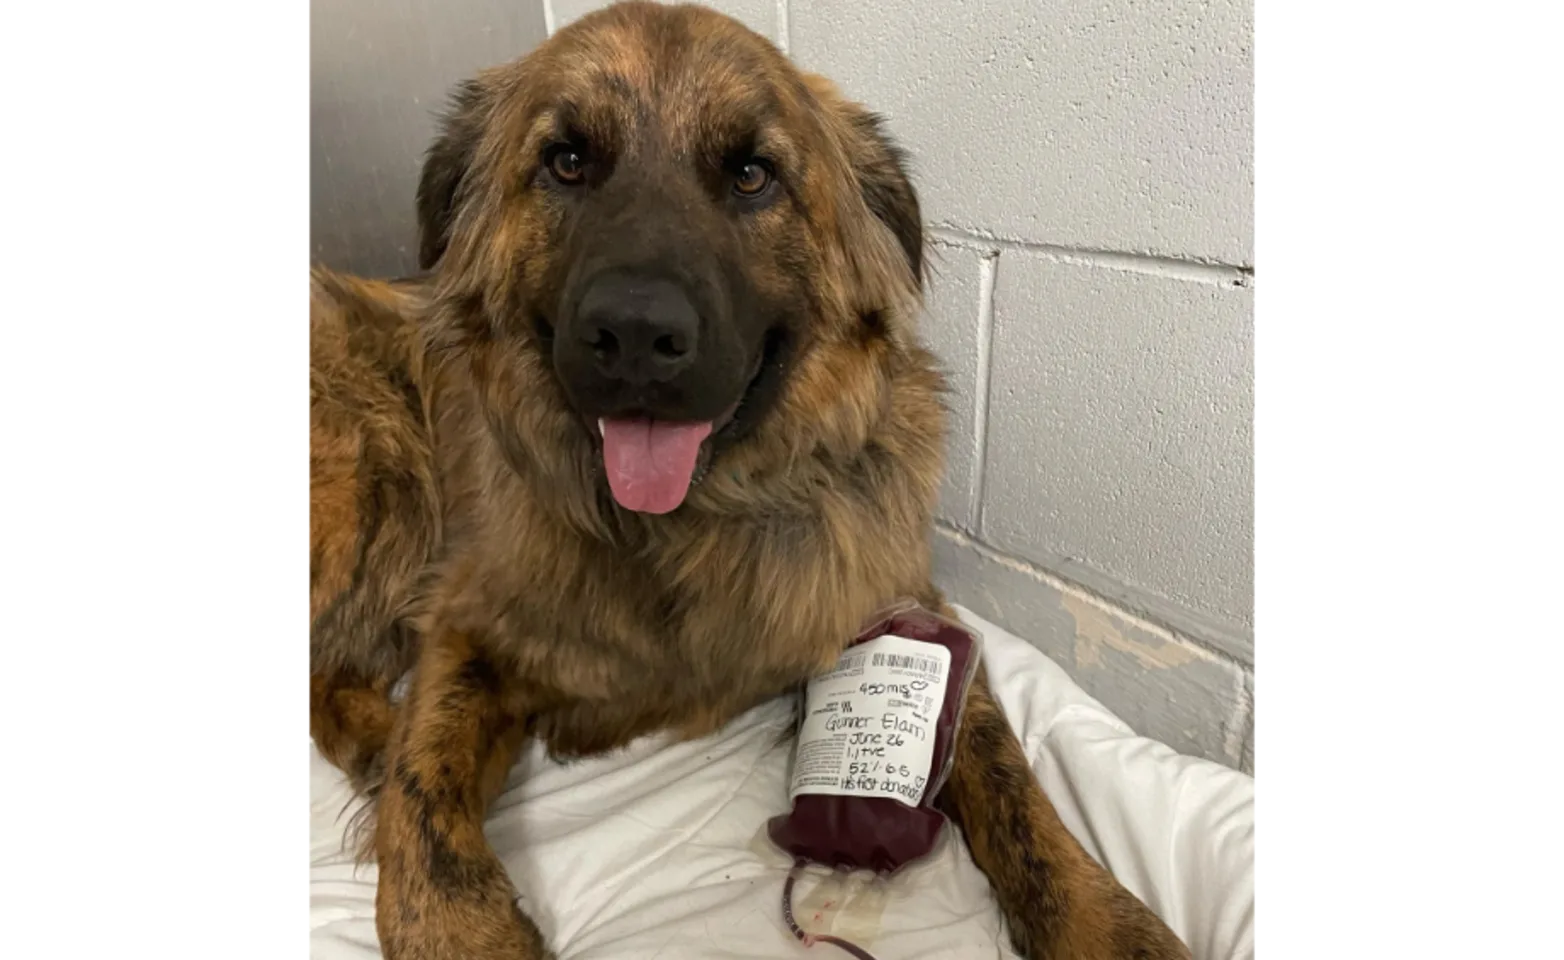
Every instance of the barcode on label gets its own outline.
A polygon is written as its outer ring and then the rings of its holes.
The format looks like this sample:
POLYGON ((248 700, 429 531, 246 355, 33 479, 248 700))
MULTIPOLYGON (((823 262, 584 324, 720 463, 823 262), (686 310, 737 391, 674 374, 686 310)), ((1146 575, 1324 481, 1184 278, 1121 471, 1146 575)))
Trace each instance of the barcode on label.
POLYGON ((894 668, 907 669, 933 676, 939 676, 941 672, 941 664, 936 659, 918 656, 875 653, 873 657, 873 665, 894 668))
POLYGON ((864 665, 866 654, 858 654, 840 659, 836 669, 842 671, 848 671, 858 669, 864 665))

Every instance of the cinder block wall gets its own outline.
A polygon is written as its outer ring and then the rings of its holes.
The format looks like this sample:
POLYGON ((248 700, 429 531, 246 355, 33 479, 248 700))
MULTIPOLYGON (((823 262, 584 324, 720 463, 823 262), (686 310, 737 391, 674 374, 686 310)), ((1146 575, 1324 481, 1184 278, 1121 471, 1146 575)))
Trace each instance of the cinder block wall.
MULTIPOLYGON (((954 381, 953 430, 936 547, 939 578, 951 598, 1033 641, 1136 729, 1188 752, 1252 771, 1252 183, 1251 3, 1247 0, 1082 3, 1077 0, 710 0, 886 116, 891 130, 910 150, 933 241, 933 279, 923 327, 954 381)), ((555 29, 605 1, 549 0, 547 21, 555 29)))
MULTIPOLYGON (((1034 642, 1136 729, 1186 752, 1252 771, 1252 182, 1251 7, 1248 0, 1082 3, 1077 0, 710 0, 887 117, 891 131, 910 149, 934 244, 926 336, 943 358, 955 389, 949 467, 935 543, 939 579, 951 598, 1034 642)), ((523 53, 538 38, 607 0, 537 0, 533 2, 316 0, 314 82, 315 252, 327 261, 380 273, 410 268, 412 188, 431 110, 470 68, 523 53)))

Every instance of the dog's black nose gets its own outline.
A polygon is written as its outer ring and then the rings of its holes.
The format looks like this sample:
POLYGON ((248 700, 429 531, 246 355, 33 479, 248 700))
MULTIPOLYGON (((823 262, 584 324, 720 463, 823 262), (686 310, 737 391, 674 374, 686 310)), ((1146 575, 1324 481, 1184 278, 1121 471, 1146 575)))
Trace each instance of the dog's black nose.
POLYGON ((594 279, 580 302, 578 330, 601 375, 637 385, 671 380, 695 361, 699 326, 699 314, 682 288, 670 281, 615 272, 594 279))

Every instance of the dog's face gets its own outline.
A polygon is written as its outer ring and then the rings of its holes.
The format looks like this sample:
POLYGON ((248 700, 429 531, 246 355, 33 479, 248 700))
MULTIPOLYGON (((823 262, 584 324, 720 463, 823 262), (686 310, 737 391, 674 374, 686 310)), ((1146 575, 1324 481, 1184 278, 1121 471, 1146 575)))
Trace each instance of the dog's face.
MULTIPOLYGON (((873 117, 837 96, 827 82, 798 73, 764 38, 705 8, 632 3, 609 8, 566 27, 523 61, 488 72, 464 86, 426 165, 418 196, 424 267, 436 267, 446 332, 468 348, 502 444, 600 465, 614 500, 625 510, 663 514, 683 504, 692 480, 731 450, 764 445, 756 436, 798 390, 800 368, 813 364, 817 381, 833 366, 832 351, 879 355, 899 341, 921 282, 923 241, 917 203, 895 149, 883 138, 873 117), (517 382, 541 373, 558 389, 550 396, 526 392, 517 382), (546 413, 503 409, 521 403, 548 406, 546 413)), ((793 418, 830 419, 832 398, 822 394, 793 418)), ((852 403, 871 385, 838 383, 836 401, 852 403)))

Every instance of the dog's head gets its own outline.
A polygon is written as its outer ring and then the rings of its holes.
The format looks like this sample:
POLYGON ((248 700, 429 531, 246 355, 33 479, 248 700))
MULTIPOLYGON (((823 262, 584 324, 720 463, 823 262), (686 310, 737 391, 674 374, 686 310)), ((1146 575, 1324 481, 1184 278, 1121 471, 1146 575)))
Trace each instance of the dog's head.
POLYGON ((841 98, 827 81, 798 72, 768 41, 723 15, 698 7, 625 2, 574 22, 520 61, 491 70, 462 86, 425 166, 418 194, 422 262, 436 277, 435 347, 466 357, 492 432, 515 466, 542 472, 550 482, 598 485, 602 476, 621 509, 664 514, 685 502, 692 480, 719 463, 727 476, 772 474, 800 454, 849 452, 864 441, 883 408, 894 358, 908 350, 922 281, 924 240, 917 200, 897 151, 871 114, 841 98))

